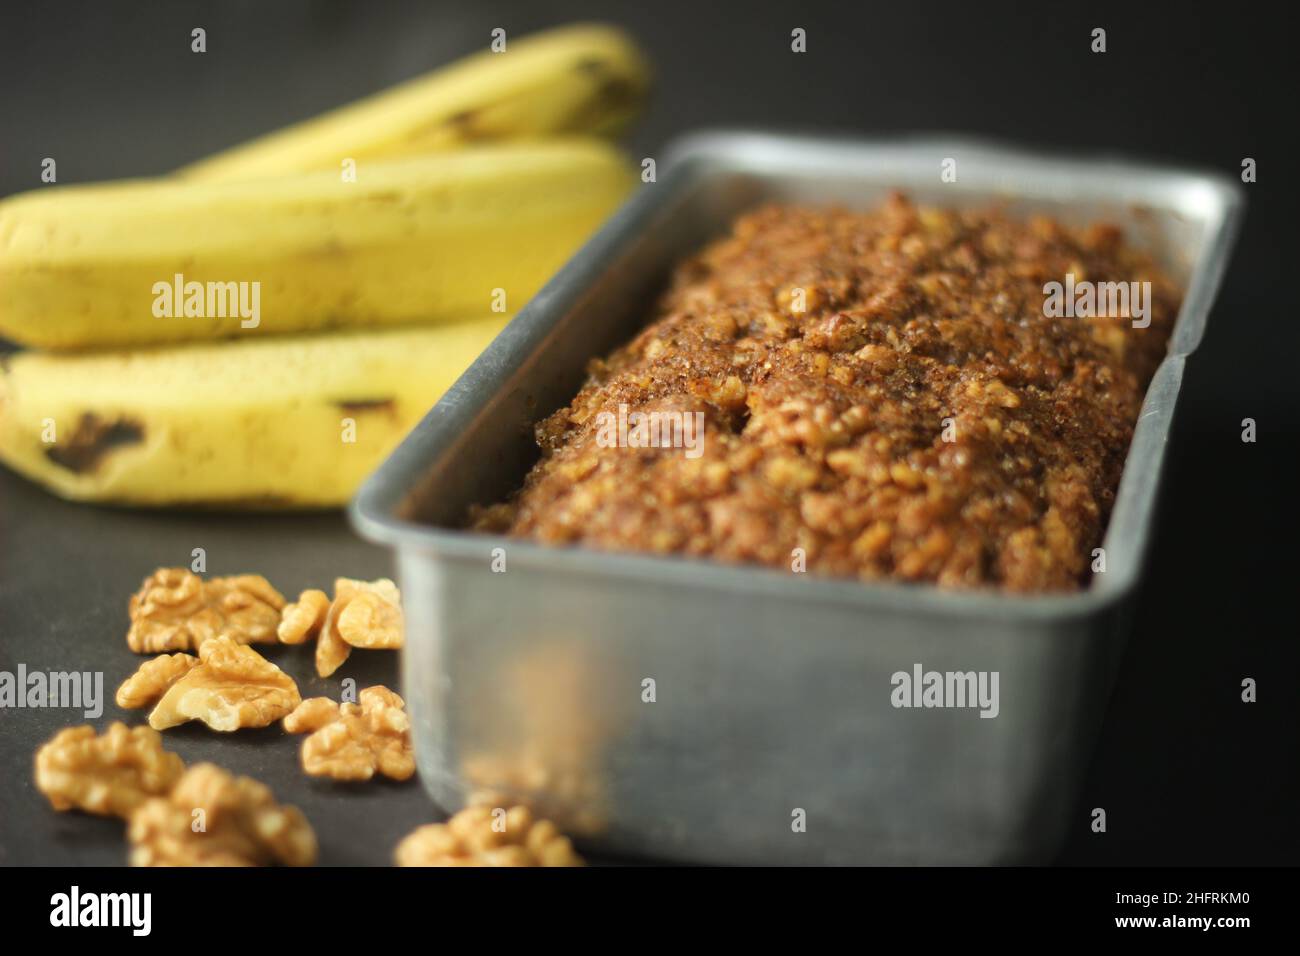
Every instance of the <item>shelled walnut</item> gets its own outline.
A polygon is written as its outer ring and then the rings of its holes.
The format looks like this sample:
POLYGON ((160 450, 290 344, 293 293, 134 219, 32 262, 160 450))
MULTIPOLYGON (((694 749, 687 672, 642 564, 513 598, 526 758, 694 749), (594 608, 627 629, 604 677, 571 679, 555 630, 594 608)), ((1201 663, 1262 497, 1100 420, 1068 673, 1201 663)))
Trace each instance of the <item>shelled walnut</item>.
POLYGON ((231 731, 248 727, 264 727, 289 714, 302 701, 297 686, 292 678, 252 649, 225 635, 203 642, 199 650, 200 662, 168 689, 149 716, 149 724, 158 731, 192 720, 199 720, 218 731, 231 731))
POLYGON ((376 772, 396 780, 408 780, 415 770, 409 730, 410 725, 401 696, 382 686, 374 686, 361 691, 358 704, 347 703, 340 705, 326 698, 309 698, 283 719, 284 729, 291 733, 309 733, 302 746, 301 761, 305 772, 313 776, 326 776, 339 780, 370 780, 376 772))
POLYGON ((199 658, 185 653, 164 654, 142 663, 135 673, 126 679, 118 689, 115 698, 117 705, 125 709, 136 709, 149 706, 159 700, 168 689, 199 664, 199 658))
POLYGON ((297 601, 284 607, 277 631, 279 642, 285 644, 299 644, 304 643, 317 635, 324 621, 331 602, 325 592, 318 589, 309 589, 301 592, 297 601))
POLYGON ((154 730, 143 726, 132 728, 116 721, 100 736, 91 725, 66 728, 39 749, 35 758, 36 785, 56 810, 78 809, 95 814, 127 817, 148 798, 168 792, 185 771, 180 756, 163 749, 161 736, 154 730))
POLYGON ((316 649, 316 663, 318 674, 323 677, 330 676, 349 656, 353 647, 369 649, 394 649, 402 647, 404 642, 404 624, 399 590, 391 580, 385 579, 369 582, 339 577, 335 582, 334 596, 321 626, 316 649))
POLYGON ((296 807, 278 805, 268 787, 248 777, 237 777, 212 764, 203 763, 189 769, 167 797, 149 799, 131 816, 127 834, 131 845, 130 861, 133 866, 256 866, 277 863, 293 866, 311 866, 317 858, 317 840, 309 822, 296 807))
POLYGON ((241 644, 274 642, 285 600, 260 574, 213 578, 207 581, 182 568, 164 568, 154 572, 129 601, 130 626, 127 636, 128 645, 135 653, 154 654, 173 651, 197 651, 206 640, 223 633, 241 644))
POLYGON ((340 606, 336 621, 339 634, 350 646, 367 649, 396 649, 402 647, 404 639, 404 624, 400 601, 400 592, 392 580, 382 579, 372 582, 338 579, 335 584, 335 600, 340 606))
POLYGON ((394 853, 397 866, 497 866, 560 867, 581 866, 585 863, 574 850, 570 841, 548 820, 535 820, 528 807, 515 806, 507 810, 482 806, 472 806, 457 813, 447 822, 422 826, 400 841, 394 853))

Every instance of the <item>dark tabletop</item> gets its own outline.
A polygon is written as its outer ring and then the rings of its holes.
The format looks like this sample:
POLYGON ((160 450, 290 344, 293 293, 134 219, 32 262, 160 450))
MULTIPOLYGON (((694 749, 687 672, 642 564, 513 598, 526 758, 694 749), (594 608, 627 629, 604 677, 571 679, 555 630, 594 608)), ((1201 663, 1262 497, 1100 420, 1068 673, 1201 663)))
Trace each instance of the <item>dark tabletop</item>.
MULTIPOLYGON (((877 132, 914 130, 962 132, 1069 150, 1102 150, 1236 172, 1245 156, 1258 160, 1259 182, 1248 186, 1248 220, 1203 344, 1191 361, 1171 442, 1164 500, 1127 654, 1080 806, 1108 808, 1109 832, 1101 837, 1082 829, 1066 843, 1060 863, 1166 864, 1298 862, 1296 729, 1300 728, 1295 603, 1297 401, 1295 131, 1288 100, 1297 85, 1287 31, 1260 9, 1225 9, 1216 21, 1185 8, 1126 5, 1089 11, 912 4, 493 2, 5 4, 0 20, 0 196, 36 186, 41 158, 56 156, 61 182, 161 173, 249 136, 379 89, 485 45, 494 26, 513 34, 582 18, 614 19, 632 30, 657 65, 657 99, 628 141, 634 156, 654 156, 679 131, 713 124, 877 132), (207 28, 208 54, 189 53, 189 30, 207 28), (1108 53, 1088 52, 1094 26, 1107 28, 1108 53), (793 27, 807 29, 808 53, 788 52, 793 27), (1239 441, 1244 417, 1258 420, 1259 442, 1239 441), (1239 699, 1243 677, 1259 681, 1258 703, 1239 699)), ((115 687, 140 661, 125 647, 126 599, 154 567, 189 564, 192 548, 206 549, 209 574, 262 572, 286 595, 345 576, 371 578, 392 573, 388 555, 358 540, 339 513, 280 515, 134 511, 70 504, 0 469, 0 670, 103 670, 107 703, 102 721, 128 717, 110 702, 115 687)), ((209 759, 267 782, 281 799, 300 806, 318 829, 324 864, 384 864, 400 835, 438 815, 416 783, 345 785, 307 779, 297 765, 298 741, 273 728, 222 737, 191 724, 168 732, 168 743, 188 761, 209 759)), ((120 823, 51 811, 32 785, 31 762, 35 746, 80 715, 53 709, 0 710, 0 864, 117 863, 125 860, 120 823)), ((347 666, 360 685, 396 682, 395 654, 359 651, 347 666)), ((269 651, 308 696, 327 692, 303 647, 269 651)))

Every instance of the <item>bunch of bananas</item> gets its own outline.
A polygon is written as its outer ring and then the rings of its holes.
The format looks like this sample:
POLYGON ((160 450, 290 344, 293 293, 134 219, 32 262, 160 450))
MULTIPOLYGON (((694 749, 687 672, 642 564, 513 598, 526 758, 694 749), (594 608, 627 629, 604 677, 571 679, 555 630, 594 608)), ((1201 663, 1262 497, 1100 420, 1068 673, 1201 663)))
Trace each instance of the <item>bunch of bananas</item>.
POLYGON ((543 283, 623 199, 636 179, 624 157, 605 140, 634 117, 647 90, 647 68, 632 42, 613 28, 581 24, 510 42, 505 52, 486 51, 387 91, 194 164, 166 179, 38 189, 0 202, 0 335, 42 351, 21 351, 0 365, 0 460, 65 497, 146 505, 334 506, 342 502, 543 283))

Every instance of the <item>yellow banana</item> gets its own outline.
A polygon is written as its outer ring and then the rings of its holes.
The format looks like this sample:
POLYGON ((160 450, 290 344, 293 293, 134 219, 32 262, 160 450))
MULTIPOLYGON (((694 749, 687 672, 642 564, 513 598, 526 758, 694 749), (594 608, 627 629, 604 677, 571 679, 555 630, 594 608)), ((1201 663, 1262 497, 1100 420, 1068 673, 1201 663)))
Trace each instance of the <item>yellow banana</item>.
POLYGON ((180 170, 177 175, 203 181, 226 181, 317 170, 339 171, 345 160, 355 160, 362 174, 369 161, 433 152, 484 141, 535 138, 569 133, 614 134, 636 114, 648 88, 648 67, 636 47, 622 31, 603 25, 579 24, 508 42, 503 52, 484 51, 388 90, 210 157, 180 170))
POLYGON ((343 502, 505 324, 506 318, 494 317, 430 328, 272 338, 143 350, 60 355, 21 352, 0 365, 0 461, 66 498, 147 505, 195 504, 252 507, 336 506, 343 502))
POLYGON ((575 139, 477 147, 361 168, 355 183, 328 172, 236 183, 213 184, 172 181, 57 187, 25 193, 0 202, 0 334, 24 344, 54 349, 170 342, 269 333, 436 322, 518 309, 622 200, 636 178, 619 152, 601 140, 575 139))

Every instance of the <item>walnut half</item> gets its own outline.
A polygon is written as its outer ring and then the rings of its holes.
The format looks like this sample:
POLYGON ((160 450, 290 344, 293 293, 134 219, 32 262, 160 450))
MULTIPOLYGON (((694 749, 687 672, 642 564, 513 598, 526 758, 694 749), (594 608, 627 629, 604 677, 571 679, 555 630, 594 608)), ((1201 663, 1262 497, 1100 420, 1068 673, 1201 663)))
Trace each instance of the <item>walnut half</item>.
POLYGON ((35 758, 36 785, 56 810, 78 809, 95 814, 127 817, 148 798, 168 792, 185 771, 180 756, 163 749, 161 736, 154 730, 143 726, 132 728, 115 721, 100 737, 90 725, 66 728, 39 749, 35 758))
POLYGON ((335 583, 335 601, 341 604, 336 621, 339 636, 353 647, 369 649, 400 649, 404 642, 404 622, 399 590, 393 581, 386 579, 369 582, 339 579, 335 583))
POLYGON ((159 731, 192 720, 200 720, 215 731, 231 731, 247 727, 265 727, 289 713, 302 701, 294 679, 249 647, 223 635, 204 642, 199 651, 200 662, 168 689, 149 716, 149 725, 159 731))
POLYGON ((474 806, 462 810, 445 823, 422 826, 404 838, 394 851, 397 866, 491 866, 568 867, 585 865, 570 843, 549 820, 535 820, 528 807, 516 806, 508 809, 474 806))
POLYGON ((142 663, 135 673, 124 681, 116 693, 116 704, 125 709, 136 709, 150 706, 163 696, 167 690, 199 663, 199 658, 184 652, 168 655, 164 654, 142 663))
POLYGON ((374 686, 361 691, 358 704, 347 703, 339 705, 327 698, 311 698, 304 701, 283 720, 284 729, 291 733, 309 733, 302 746, 301 761, 305 772, 313 776, 326 776, 339 780, 370 780, 376 772, 395 780, 407 780, 414 774, 415 768, 409 732, 410 723, 401 696, 382 686, 374 686))
POLYGON ((204 580, 184 568, 164 568, 154 572, 129 601, 130 626, 127 636, 128 646, 136 653, 154 654, 175 651, 197 651, 205 641, 222 633, 241 643, 274 643, 285 599, 261 575, 242 575, 204 580))
POLYGON ((404 644, 404 622, 399 590, 392 580, 382 579, 371 582, 337 577, 334 587, 334 596, 320 628, 316 651, 317 673, 322 677, 328 677, 346 661, 353 647, 372 649, 398 649, 404 644))
POLYGON ((212 764, 202 763, 190 768, 167 797, 147 800, 131 817, 127 835, 131 845, 130 861, 133 866, 257 866, 278 863, 293 866, 311 866, 317 857, 317 840, 309 823, 297 807, 278 805, 268 787, 250 778, 235 776, 212 764))
POLYGON ((286 606, 283 610, 277 633, 279 641, 284 644, 299 644, 304 643, 317 635, 324 621, 330 605, 329 599, 325 592, 317 589, 309 589, 301 592, 297 601, 286 606))

